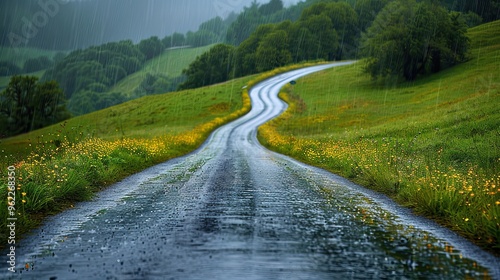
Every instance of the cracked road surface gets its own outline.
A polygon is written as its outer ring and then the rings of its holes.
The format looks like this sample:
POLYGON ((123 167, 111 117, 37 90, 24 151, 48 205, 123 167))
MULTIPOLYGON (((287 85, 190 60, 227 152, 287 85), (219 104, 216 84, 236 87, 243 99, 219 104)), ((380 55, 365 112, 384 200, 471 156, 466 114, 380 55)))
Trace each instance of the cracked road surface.
POLYGON ((486 253, 449 231, 428 220, 414 216, 407 210, 396 205, 386 198, 330 173, 311 167, 265 149, 256 141, 256 128, 282 112, 287 107, 277 96, 278 90, 285 84, 302 76, 331 67, 342 66, 347 62, 313 67, 282 74, 261 83, 251 90, 252 110, 249 114, 215 131, 201 148, 187 156, 169 161, 132 176, 102 192, 92 201, 79 204, 74 208, 50 219, 44 226, 22 241, 17 248, 19 270, 15 273, 2 273, 4 278, 20 279, 417 279, 426 278, 431 279, 498 278, 499 259, 486 253))

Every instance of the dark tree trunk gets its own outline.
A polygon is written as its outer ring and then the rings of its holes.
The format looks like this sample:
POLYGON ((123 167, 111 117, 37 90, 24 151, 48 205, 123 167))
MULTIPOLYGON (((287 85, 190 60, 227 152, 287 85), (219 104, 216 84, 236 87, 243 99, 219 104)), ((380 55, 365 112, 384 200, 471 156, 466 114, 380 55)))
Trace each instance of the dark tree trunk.
POLYGON ((406 80, 411 81, 415 80, 417 75, 418 69, 417 65, 417 61, 411 58, 406 58, 405 61, 403 68, 404 68, 403 74, 406 80))
POLYGON ((433 50, 432 53, 431 64, 431 71, 434 73, 436 73, 440 71, 441 69, 441 54, 440 50, 433 50))

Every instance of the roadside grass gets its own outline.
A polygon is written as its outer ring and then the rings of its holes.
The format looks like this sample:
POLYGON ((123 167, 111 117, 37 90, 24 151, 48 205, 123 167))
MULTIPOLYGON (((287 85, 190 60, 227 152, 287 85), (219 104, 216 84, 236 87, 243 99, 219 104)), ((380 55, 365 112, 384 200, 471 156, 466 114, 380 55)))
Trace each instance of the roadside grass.
POLYGON ((186 48, 166 50, 159 56, 147 61, 141 70, 126 77, 108 91, 109 92, 120 92, 128 96, 133 96, 135 90, 141 83, 148 73, 153 74, 162 74, 172 78, 181 76, 182 70, 188 67, 197 57, 210 49, 213 45, 194 48, 186 48))
MULTIPOLYGON (((6 226, 7 218, 16 217, 16 233, 18 238, 41 223, 48 216, 74 206, 75 203, 92 198, 95 193, 125 177, 172 158, 184 155, 198 148, 216 128, 247 113, 251 108, 251 102, 247 91, 256 83, 282 72, 313 65, 318 63, 306 63, 281 68, 265 73, 233 80, 225 83, 202 88, 140 98, 123 104, 89 114, 73 118, 61 123, 22 135, 6 139, 0 141, 0 186, 4 199, 0 199, 0 240, 7 240, 9 232, 6 226), (8 194, 9 180, 8 170, 15 169, 15 189, 12 194, 8 194), (8 202, 15 208, 8 212, 8 202)), ((0 249, 8 243, 0 243, 0 249)))
POLYGON ((500 101, 500 20, 471 29, 469 35, 472 41, 471 60, 439 73, 410 82, 395 81, 390 79, 374 81, 362 71, 363 62, 340 68, 335 68, 299 79, 295 86, 286 86, 280 96, 291 105, 283 116, 259 128, 259 139, 265 146, 303 161, 332 171, 370 188, 388 195, 403 205, 410 207, 418 213, 434 219, 496 254, 500 253, 500 112, 498 108, 500 101))

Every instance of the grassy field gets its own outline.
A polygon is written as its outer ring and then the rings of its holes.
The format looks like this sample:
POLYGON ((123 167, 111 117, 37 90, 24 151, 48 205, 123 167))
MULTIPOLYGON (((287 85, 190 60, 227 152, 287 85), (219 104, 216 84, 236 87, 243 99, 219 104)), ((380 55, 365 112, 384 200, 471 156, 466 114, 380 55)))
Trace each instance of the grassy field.
POLYGON ((10 61, 14 63, 21 68, 23 67, 26 60, 40 57, 45 56, 49 58, 53 58, 57 53, 61 52, 65 53, 67 52, 61 51, 45 50, 41 49, 31 48, 27 48, 21 47, 23 48, 0 47, 0 61, 10 61))
POLYGON ((119 83, 109 90, 109 92, 121 92, 130 97, 146 76, 147 73, 156 74, 163 74, 173 78, 181 75, 183 69, 187 68, 197 57, 210 49, 212 45, 206 46, 195 48, 186 48, 166 50, 159 56, 148 61, 141 70, 123 79, 119 83))
POLYGON ((281 95, 291 106, 283 116, 260 128, 259 137, 264 144, 272 149, 342 175, 370 188, 387 194, 403 205, 409 206, 419 213, 435 219, 484 247, 500 253, 500 113, 499 109, 500 99, 500 20, 471 29, 469 35, 472 41, 471 59, 467 62, 437 74, 419 79, 414 82, 395 82, 389 79, 374 81, 363 71, 363 61, 351 66, 336 68, 300 79, 296 86, 287 86, 281 95))

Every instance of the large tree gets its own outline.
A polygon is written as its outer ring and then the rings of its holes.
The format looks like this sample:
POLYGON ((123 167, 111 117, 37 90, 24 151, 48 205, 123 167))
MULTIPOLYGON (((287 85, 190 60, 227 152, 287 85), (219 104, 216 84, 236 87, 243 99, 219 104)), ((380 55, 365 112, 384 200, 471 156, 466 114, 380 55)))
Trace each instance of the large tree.
POLYGON ((138 46, 140 51, 141 51, 148 60, 157 56, 162 53, 163 49, 164 51, 164 46, 162 42, 160 41, 158 37, 154 36, 147 39, 145 39, 140 42, 138 46))
MULTIPOLYGON (((309 29, 316 34, 321 34, 319 32, 335 30, 335 38, 338 34, 338 44, 333 48, 333 42, 337 39, 329 41, 330 45, 327 47, 334 50, 333 56, 331 53, 328 59, 342 59, 345 55, 350 56, 356 52, 357 46, 357 40, 359 32, 358 21, 358 16, 353 8, 348 3, 342 2, 334 2, 332 3, 320 3, 312 6, 304 10, 301 19, 301 21, 307 24, 311 20, 318 20, 317 16, 325 16, 330 19, 331 23, 326 22, 324 17, 323 17, 324 27, 323 29, 319 28, 309 29)), ((324 37, 323 33, 321 36, 324 37)))
POLYGON ((305 19, 301 19, 300 24, 309 30, 313 37, 313 39, 308 45, 303 47, 310 48, 316 53, 315 57, 307 59, 319 59, 332 60, 335 58, 335 54, 338 49, 339 45, 338 35, 336 31, 330 18, 326 14, 322 13, 323 14, 309 16, 305 19))
POLYGON ((359 20, 359 29, 363 32, 370 26, 376 17, 379 12, 385 7, 390 0, 357 0, 355 3, 354 8, 358 16, 359 20))
POLYGON ((440 5, 430 1, 418 2, 411 0, 398 0, 390 3, 380 12, 363 38, 362 47, 362 53, 368 58, 366 70, 374 77, 391 75, 402 76, 407 80, 415 80, 419 74, 431 70, 435 72, 440 70, 445 66, 450 66, 466 59, 468 40, 465 35, 466 29, 465 22, 459 18, 458 14, 450 14, 440 5))
POLYGON ((268 34, 272 32, 275 28, 273 24, 266 24, 260 26, 244 41, 240 45, 236 50, 235 76, 239 77, 255 73, 257 72, 256 67, 256 51, 260 43, 261 39, 265 37, 268 34))
POLYGON ((55 81, 50 81, 42 83, 38 83, 38 78, 33 76, 13 76, 8 86, 0 95, 0 121, 3 125, 0 133, 4 136, 8 136, 31 131, 63 120, 69 118, 69 114, 66 109, 66 105, 63 91, 55 81))

